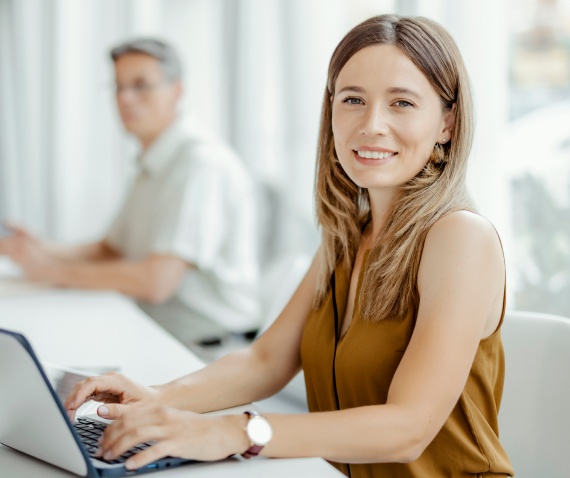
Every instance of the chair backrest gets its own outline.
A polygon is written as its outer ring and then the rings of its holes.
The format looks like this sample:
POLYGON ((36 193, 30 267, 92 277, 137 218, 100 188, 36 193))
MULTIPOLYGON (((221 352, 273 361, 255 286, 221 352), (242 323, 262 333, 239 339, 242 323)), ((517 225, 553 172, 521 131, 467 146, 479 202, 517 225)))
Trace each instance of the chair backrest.
POLYGON ((502 335, 506 358, 506 374, 503 398, 499 415, 500 438, 511 460, 517 477, 524 478, 548 477, 553 478, 570 477, 570 319, 544 314, 509 311, 506 316, 502 329, 502 335))
POLYGON ((268 265, 263 272, 261 292, 261 300, 263 315, 263 320, 258 335, 264 332, 273 322, 281 312, 295 291, 309 268, 311 262, 311 258, 308 254, 294 253, 286 253, 277 258, 268 265))

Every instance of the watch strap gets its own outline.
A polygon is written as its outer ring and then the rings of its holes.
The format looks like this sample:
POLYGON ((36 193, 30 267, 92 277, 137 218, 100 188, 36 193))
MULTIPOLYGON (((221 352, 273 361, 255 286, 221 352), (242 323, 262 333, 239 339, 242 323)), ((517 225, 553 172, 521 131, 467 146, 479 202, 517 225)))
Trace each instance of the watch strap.
POLYGON ((248 459, 258 456, 261 451, 264 447, 265 446, 256 445, 252 445, 243 453, 241 455, 243 458, 248 459))
MULTIPOLYGON (((250 442, 250 447, 244 452, 240 455, 244 458, 247 459, 258 456, 261 451, 264 447, 264 445, 257 445, 250 442)), ((252 410, 243 412, 248 416, 248 420, 255 416, 261 416, 258 412, 252 410)), ((246 434, 247 432, 247 423, 246 425, 246 434)))

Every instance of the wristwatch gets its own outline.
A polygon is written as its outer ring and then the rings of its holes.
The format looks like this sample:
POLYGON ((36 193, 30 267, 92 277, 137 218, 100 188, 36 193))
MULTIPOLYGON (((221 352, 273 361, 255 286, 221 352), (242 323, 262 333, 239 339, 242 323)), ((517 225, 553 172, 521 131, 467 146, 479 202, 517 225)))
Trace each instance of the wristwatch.
POLYGON ((265 417, 261 416, 257 411, 246 411, 245 414, 248 415, 248 420, 245 429, 247 435, 250 443, 249 447, 241 456, 247 459, 257 456, 266 445, 268 444, 272 437, 272 430, 271 426, 265 417))

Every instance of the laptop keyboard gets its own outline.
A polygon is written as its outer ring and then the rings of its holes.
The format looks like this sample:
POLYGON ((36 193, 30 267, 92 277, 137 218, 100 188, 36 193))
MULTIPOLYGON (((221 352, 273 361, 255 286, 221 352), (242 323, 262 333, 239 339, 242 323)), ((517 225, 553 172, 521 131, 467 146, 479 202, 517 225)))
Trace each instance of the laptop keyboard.
POLYGON ((130 457, 154 444, 155 442, 151 441, 137 445, 113 460, 106 461, 101 457, 95 457, 95 454, 98 448, 100 438, 106 428, 107 424, 87 418, 79 418, 74 424, 75 429, 83 443, 90 457, 112 464, 118 464, 123 463, 130 457))

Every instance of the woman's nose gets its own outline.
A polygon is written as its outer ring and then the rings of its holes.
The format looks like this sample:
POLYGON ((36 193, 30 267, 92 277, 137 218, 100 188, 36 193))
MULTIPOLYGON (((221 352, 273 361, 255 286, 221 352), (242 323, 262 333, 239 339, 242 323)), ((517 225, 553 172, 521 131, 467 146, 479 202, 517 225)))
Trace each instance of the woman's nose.
POLYGON ((387 112, 383 110, 380 106, 369 106, 367 109, 362 119, 362 124, 360 129, 360 133, 367 136, 384 135, 388 133, 389 127, 387 121, 387 112))

